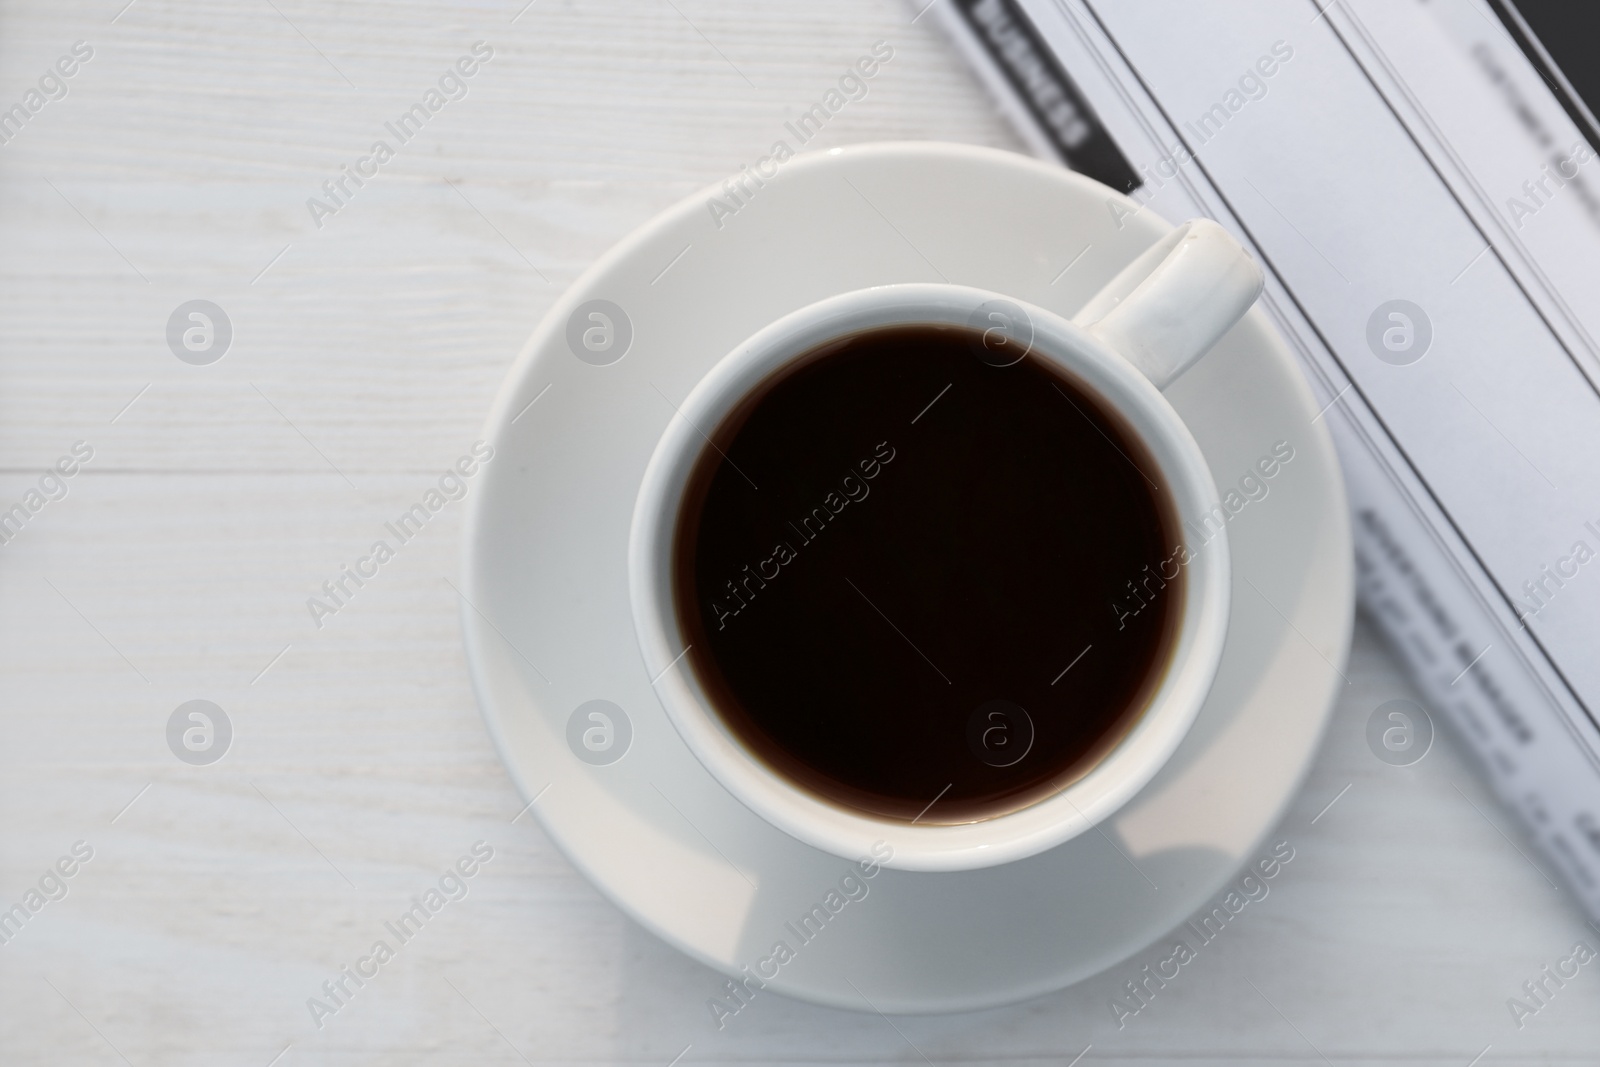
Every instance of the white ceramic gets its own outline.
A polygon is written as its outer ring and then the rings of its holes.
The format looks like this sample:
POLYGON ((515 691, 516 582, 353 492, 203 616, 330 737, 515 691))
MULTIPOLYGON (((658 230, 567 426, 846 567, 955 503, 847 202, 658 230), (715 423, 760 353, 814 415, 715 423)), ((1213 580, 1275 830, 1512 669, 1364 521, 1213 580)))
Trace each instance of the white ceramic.
MULTIPOLYGON (((605 952, 626 960, 644 929, 727 976, 760 965, 790 924, 833 889, 852 865, 756 817, 692 753, 663 710, 635 638, 627 563, 631 517, 646 466, 679 401, 739 342, 792 311, 843 292, 894 283, 947 282, 996 291, 1069 319, 1171 228, 1154 213, 1064 169, 996 150, 941 144, 889 144, 793 158, 731 217, 707 210, 708 189, 668 209, 606 253, 555 303, 509 372, 486 425, 498 453, 469 500, 463 562, 463 632, 474 688, 507 770, 532 807, 505 834, 543 833, 628 917, 605 952), (568 347, 567 325, 588 300, 624 308, 633 338, 619 359, 595 366, 568 347), (569 722, 594 699, 610 701, 628 716, 632 740, 619 760, 597 767, 569 747, 569 722)), ((1191 432, 1224 498, 1279 440, 1295 450, 1262 499, 1249 501, 1227 524, 1233 580, 1226 642, 1210 693, 1181 744, 1147 786, 1091 831, 1023 861, 950 874, 884 870, 770 979, 765 990, 856 1010, 951 1011, 996 1005, 1056 990, 1124 961, 1210 903, 1235 872, 1283 837, 1309 854, 1317 827, 1278 825, 1321 736, 1348 646, 1353 605, 1349 520, 1333 448, 1295 360, 1258 306, 1163 393, 1191 432)), ((719 977, 687 978, 694 999, 726 995, 719 977)), ((704 1018, 695 1056, 726 1037, 704 1018)), ((1130 976, 1120 969, 1102 978, 1107 996, 1130 976)))
POLYGON ((1204 701, 1220 658, 1227 624, 1230 568, 1225 531, 1194 556, 1182 570, 1184 589, 1176 639, 1160 681, 1136 727, 1084 777, 1042 801, 1001 816, 952 825, 884 819, 829 803, 775 773, 736 739, 712 706, 688 660, 673 601, 672 540, 684 488, 714 428, 759 384, 805 353, 838 338, 872 328, 905 324, 983 325, 998 357, 1010 363, 1028 356, 1047 360, 1116 412, 1148 450, 1177 515, 1198 522, 1219 506, 1217 490, 1197 443, 1157 387, 1175 380, 1246 312, 1261 290, 1262 274, 1241 247, 1216 223, 1199 218, 1179 228, 1124 270, 1079 315, 1080 324, 990 291, 965 286, 920 283, 882 286, 841 294, 797 310, 760 330, 719 361, 678 405, 645 471, 631 523, 629 569, 634 621, 643 658, 668 715, 690 749, 726 788, 761 817, 806 843, 847 859, 868 854, 873 843, 891 834, 897 843, 883 865, 902 870, 953 871, 998 865, 1036 854, 1091 828, 1144 787, 1178 746, 1204 701))

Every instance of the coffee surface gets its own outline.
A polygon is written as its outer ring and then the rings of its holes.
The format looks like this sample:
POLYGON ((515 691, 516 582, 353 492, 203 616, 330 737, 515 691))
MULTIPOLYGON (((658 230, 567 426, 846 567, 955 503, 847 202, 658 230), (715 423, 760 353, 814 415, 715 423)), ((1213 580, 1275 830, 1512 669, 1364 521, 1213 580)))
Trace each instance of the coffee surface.
POLYGON ((715 429, 694 468, 679 512, 673 547, 674 595, 690 668, 733 735, 775 772, 838 806, 893 819, 945 825, 996 816, 1042 800, 1088 772, 1138 721, 1167 664, 1182 603, 1182 574, 1159 569, 1179 540, 1177 522, 1148 452, 1109 408, 1036 353, 1001 368, 981 359, 978 334, 965 328, 928 326, 878 328, 832 342, 766 381, 715 429))

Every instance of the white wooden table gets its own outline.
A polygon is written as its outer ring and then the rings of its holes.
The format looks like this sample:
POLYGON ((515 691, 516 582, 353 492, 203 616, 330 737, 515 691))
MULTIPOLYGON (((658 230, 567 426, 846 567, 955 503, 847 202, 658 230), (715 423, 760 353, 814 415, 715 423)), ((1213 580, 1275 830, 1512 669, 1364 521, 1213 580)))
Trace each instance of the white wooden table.
POLYGON ((985 96, 933 28, 895 0, 629 0, 487 0, 318 3, 286 0, 38 0, 0 3, 0 109, 16 105, 78 40, 94 51, 0 150, 0 507, 43 503, 0 551, 0 909, 22 904, 28 917, 0 948, 0 1064, 197 1064, 625 1063, 1012 1063, 1216 1063, 1442 1064, 1587 1063, 1600 1061, 1600 961, 1586 966, 1518 1029, 1506 1001, 1580 942, 1600 944, 1445 738, 1413 768, 1385 766, 1365 746, 1366 718, 1380 702, 1414 694, 1364 630, 1322 755, 1280 831, 1298 853, 1272 889, 1121 1031, 1108 1007, 1131 964, 1034 1003, 969 1016, 888 1020, 764 998, 719 1034, 704 1006, 721 981, 626 920, 564 861, 521 807, 488 740, 466 678, 453 593, 462 505, 450 504, 318 629, 305 604, 470 446, 513 354, 556 295, 608 246, 665 205, 752 160, 873 41, 891 41, 896 57, 817 143, 930 137, 1016 148, 985 96), (478 840, 494 854, 448 907, 318 1028, 306 1003, 478 840), (494 50, 453 99, 318 228, 306 205, 479 40, 494 50), (178 360, 165 339, 168 316, 194 298, 219 304, 234 327, 226 357, 203 367, 178 360), (223 707, 234 735, 220 763, 191 767, 168 749, 168 717, 194 698, 223 707), (94 450, 58 500, 26 495, 77 440, 94 450), (80 840, 93 858, 46 877, 80 840))

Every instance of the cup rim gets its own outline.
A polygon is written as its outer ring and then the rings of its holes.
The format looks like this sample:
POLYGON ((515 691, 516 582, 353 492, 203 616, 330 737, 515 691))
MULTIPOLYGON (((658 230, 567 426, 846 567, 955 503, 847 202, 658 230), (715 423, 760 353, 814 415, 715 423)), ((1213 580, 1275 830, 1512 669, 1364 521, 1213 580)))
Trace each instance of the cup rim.
POLYGON ((847 860, 867 854, 876 841, 892 845, 891 868, 924 872, 975 869, 1019 860, 1061 844, 1105 820, 1148 784, 1175 751, 1200 711, 1220 661, 1230 604, 1231 567, 1225 523, 1185 564, 1185 593, 1168 662, 1138 722, 1086 774, 1047 799, 978 822, 919 825, 845 809, 784 778, 744 747, 710 706, 688 662, 674 611, 671 553, 681 495, 709 432, 754 388, 801 355, 830 340, 877 327, 919 323, 965 325, 984 302, 1005 300, 1031 319, 1034 351, 1068 373, 1118 413, 1138 435, 1162 475, 1185 544, 1190 520, 1220 506, 1216 485, 1197 443, 1177 412, 1148 379, 1091 334, 1055 313, 993 291, 942 283, 905 283, 840 293, 791 312, 758 331, 716 362, 681 403, 650 456, 635 503, 628 544, 629 594, 636 636, 659 701, 683 741, 708 772, 754 813, 803 842, 847 860))

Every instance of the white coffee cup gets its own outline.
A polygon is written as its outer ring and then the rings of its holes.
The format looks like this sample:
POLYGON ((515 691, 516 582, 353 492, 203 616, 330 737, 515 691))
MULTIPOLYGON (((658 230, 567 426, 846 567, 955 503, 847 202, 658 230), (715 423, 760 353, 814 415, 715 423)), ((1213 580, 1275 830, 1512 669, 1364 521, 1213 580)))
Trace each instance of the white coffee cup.
POLYGON ((753 812, 801 841, 846 859, 870 854, 875 841, 892 845, 891 868, 924 871, 976 869, 1018 860, 1060 844, 1104 820, 1145 786, 1174 752, 1201 709, 1220 660, 1230 607, 1230 558, 1223 530, 1186 562, 1177 633, 1163 673, 1137 725, 1089 772, 1054 795, 1013 812, 955 825, 904 822, 846 809, 807 791, 774 772, 739 741, 711 706, 689 662, 674 608, 671 558, 679 504, 691 471, 712 432, 741 400, 794 359, 832 340, 877 327, 924 323, 974 326, 985 331, 986 348, 1005 358, 1042 357, 1120 415, 1154 460, 1176 515, 1197 520, 1219 506, 1218 493, 1199 446, 1160 391, 1207 351, 1251 307, 1262 287, 1262 273, 1237 242, 1216 223, 1199 218, 1177 228, 1121 272, 1071 320, 993 292, 947 284, 888 285, 841 294, 792 312, 758 332, 718 362, 684 399, 647 465, 633 513, 629 548, 630 598, 639 647, 664 709, 686 744, 714 777, 753 812))

